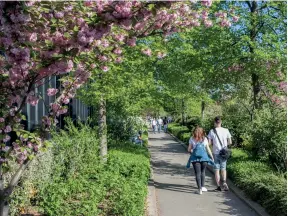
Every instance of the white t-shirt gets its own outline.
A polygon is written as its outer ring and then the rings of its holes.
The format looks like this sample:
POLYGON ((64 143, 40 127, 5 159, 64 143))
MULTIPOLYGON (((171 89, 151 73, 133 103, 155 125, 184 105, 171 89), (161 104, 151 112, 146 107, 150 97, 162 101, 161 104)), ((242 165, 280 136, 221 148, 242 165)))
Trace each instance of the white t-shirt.
MULTIPOLYGON (((221 127, 217 127, 216 130, 220 140, 221 140, 223 147, 227 147, 228 143, 227 139, 231 138, 231 135, 228 129, 221 127)), ((213 129, 209 131, 208 138, 210 140, 212 140, 213 148, 213 154, 219 154, 219 152, 222 148, 220 143, 218 139, 216 134, 214 133, 213 129)))
MULTIPOLYGON (((196 140, 195 141, 193 137, 190 137, 189 141, 189 145, 192 145, 192 149, 194 150, 198 142, 196 140)), ((205 137, 203 142, 205 147, 208 145, 208 141, 206 137, 205 137)))
POLYGON ((163 123, 163 120, 162 119, 158 119, 159 126, 160 125, 164 124, 163 123))
POLYGON ((152 120, 152 124, 154 127, 157 123, 157 121, 156 120, 152 120))

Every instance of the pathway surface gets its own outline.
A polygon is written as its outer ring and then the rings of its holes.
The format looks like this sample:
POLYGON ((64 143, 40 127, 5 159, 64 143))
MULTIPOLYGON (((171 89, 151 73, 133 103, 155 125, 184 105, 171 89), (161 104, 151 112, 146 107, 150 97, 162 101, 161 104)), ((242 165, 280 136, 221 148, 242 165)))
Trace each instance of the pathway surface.
POLYGON ((159 216, 225 216, 229 215, 238 216, 258 216, 255 212, 243 203, 236 195, 231 192, 216 192, 212 191, 216 188, 211 174, 207 169, 206 174, 206 188, 209 190, 201 195, 197 194, 197 187, 194 175, 193 168, 186 170, 185 166, 187 162, 189 155, 181 145, 171 136, 162 132, 154 134, 150 132, 149 135, 149 149, 151 153, 151 157, 154 175, 154 179, 156 190, 157 207, 159 216))

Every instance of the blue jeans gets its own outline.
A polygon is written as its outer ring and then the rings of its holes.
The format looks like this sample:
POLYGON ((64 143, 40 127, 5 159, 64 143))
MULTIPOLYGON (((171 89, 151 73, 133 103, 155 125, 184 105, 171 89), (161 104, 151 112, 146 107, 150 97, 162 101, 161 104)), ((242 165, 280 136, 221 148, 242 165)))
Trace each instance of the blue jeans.
POLYGON ((214 154, 214 164, 215 162, 214 169, 216 170, 220 170, 218 169, 222 170, 226 170, 227 160, 223 159, 219 154, 214 154))
POLYGON ((167 133, 167 131, 168 125, 166 125, 168 124, 164 125, 164 132, 167 133))
POLYGON ((158 125, 158 132, 160 133, 162 129, 162 125, 158 125))
POLYGON ((157 126, 156 125, 152 125, 154 134, 156 132, 156 128, 157 126))

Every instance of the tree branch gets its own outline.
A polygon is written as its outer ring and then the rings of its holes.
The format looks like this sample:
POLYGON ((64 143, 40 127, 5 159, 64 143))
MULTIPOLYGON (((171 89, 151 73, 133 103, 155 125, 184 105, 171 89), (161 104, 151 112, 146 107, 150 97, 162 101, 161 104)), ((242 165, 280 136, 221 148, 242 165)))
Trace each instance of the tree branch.
POLYGON ((11 195, 14 188, 18 183, 23 174, 23 173, 28 166, 31 162, 31 160, 27 159, 26 159, 23 164, 21 164, 19 168, 15 173, 12 178, 9 184, 4 190, 1 195, 2 197, 2 199, 6 199, 11 195))
POLYGON ((250 9, 252 8, 252 6, 250 2, 251 1, 246 1, 247 4, 250 9))

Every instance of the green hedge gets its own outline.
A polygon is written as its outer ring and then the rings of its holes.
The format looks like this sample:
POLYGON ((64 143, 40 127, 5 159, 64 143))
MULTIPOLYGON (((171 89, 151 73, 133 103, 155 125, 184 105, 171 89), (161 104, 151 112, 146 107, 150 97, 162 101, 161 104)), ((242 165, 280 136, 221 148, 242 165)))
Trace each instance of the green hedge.
POLYGON ((178 138, 179 139, 186 143, 188 146, 189 139, 191 135, 191 133, 190 133, 188 128, 186 126, 182 126, 176 123, 172 123, 168 125, 168 131, 178 138))
MULTIPOLYGON (((267 164, 262 162, 257 161, 250 155, 245 151, 241 149, 232 149, 232 156, 227 165, 228 174, 230 179, 252 199, 260 204, 265 208, 268 213, 275 215, 287 215, 287 181, 284 176, 274 172, 274 169, 267 164)), ((187 137, 184 138, 186 128, 177 124, 173 124, 170 126, 169 124, 169 131, 174 135, 181 140, 185 142, 187 141, 187 137)))
POLYGON ((114 142, 109 148, 108 160, 106 164, 101 162, 99 156, 99 142, 97 138, 96 130, 82 125, 80 129, 77 129, 70 123, 68 130, 54 135, 53 140, 55 144, 49 151, 49 162, 42 160, 48 157, 39 158, 41 164, 36 166, 36 170, 41 168, 39 174, 36 172, 31 173, 34 177, 27 176, 13 194, 11 206, 12 210, 12 215, 20 215, 20 213, 39 213, 45 215, 61 215, 65 216, 82 215, 88 216, 105 215, 121 215, 125 216, 144 215, 145 200, 147 192, 147 185, 150 173, 150 169, 149 154, 147 148, 127 143, 118 143, 114 142), (45 179, 37 176, 41 175, 46 172, 45 179), (25 206, 21 205, 22 200, 25 200, 25 206), (39 179, 39 181, 31 181, 35 179, 39 179), (29 193, 33 188, 33 194, 29 193))

